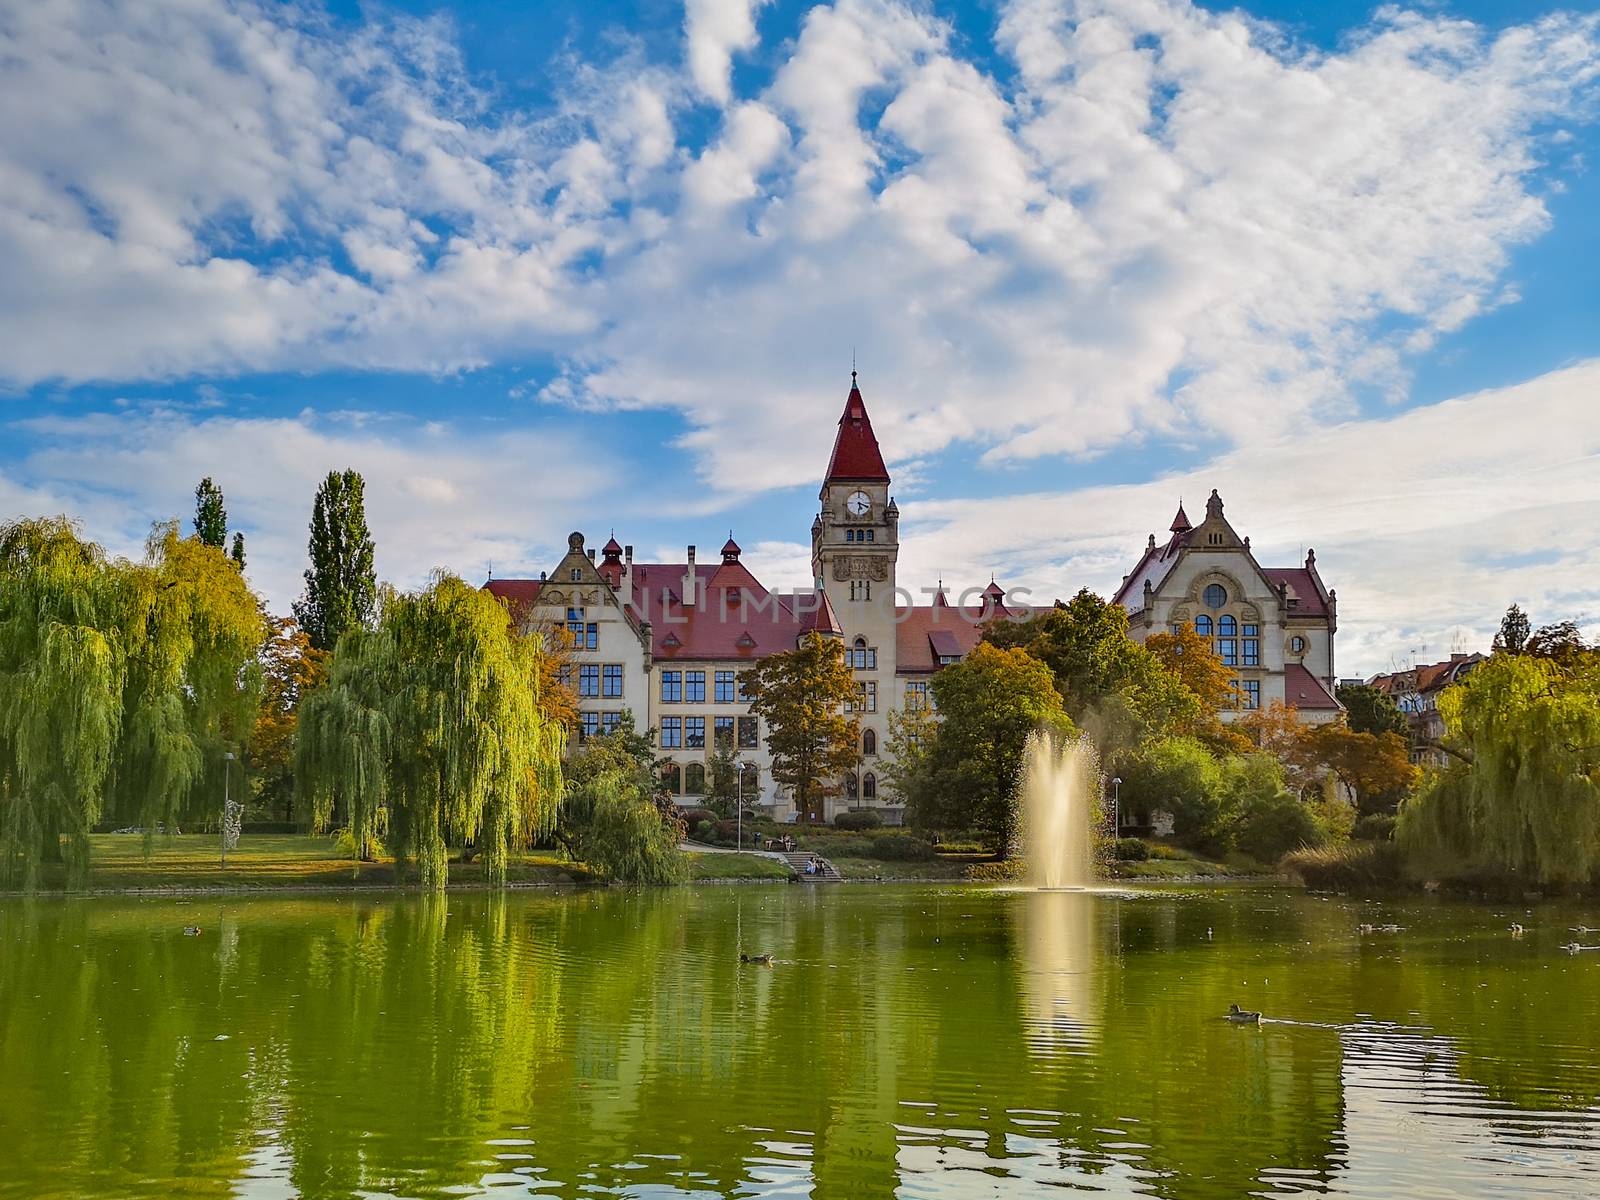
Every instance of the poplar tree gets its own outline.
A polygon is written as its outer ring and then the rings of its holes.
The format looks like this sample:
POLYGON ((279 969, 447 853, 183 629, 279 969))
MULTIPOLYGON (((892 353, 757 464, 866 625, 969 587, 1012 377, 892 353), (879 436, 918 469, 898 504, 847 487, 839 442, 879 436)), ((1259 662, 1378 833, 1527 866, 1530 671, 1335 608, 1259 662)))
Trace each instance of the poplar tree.
POLYGON ((353 841, 358 850, 381 831, 399 857, 415 857, 423 887, 438 889, 446 885, 448 844, 475 841, 493 880, 503 882, 511 850, 553 830, 562 794, 561 759, 565 732, 541 703, 542 640, 515 632, 500 601, 448 573, 439 573, 424 591, 412 594, 387 593, 374 628, 357 627, 339 641, 326 683, 301 703, 296 784, 310 802, 316 823, 326 825, 337 797, 348 813, 353 841))
POLYGON ((315 498, 309 538, 310 567, 304 572, 305 588, 303 598, 293 604, 295 617, 317 650, 332 651, 344 633, 373 622, 378 597, 373 546, 364 511, 364 482, 359 472, 350 470, 330 472, 319 488, 315 498))
POLYGON ((245 569, 246 562, 244 534, 236 531, 233 536, 230 558, 241 572, 245 569))
POLYGON ((202 544, 219 549, 225 548, 227 535, 227 517, 222 490, 209 477, 205 477, 195 489, 196 510, 193 524, 195 536, 202 544))

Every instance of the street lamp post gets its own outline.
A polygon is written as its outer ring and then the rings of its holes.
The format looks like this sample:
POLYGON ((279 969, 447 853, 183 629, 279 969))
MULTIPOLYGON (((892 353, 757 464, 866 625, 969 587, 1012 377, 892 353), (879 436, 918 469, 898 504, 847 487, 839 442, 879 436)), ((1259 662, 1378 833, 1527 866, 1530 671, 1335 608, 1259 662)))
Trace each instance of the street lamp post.
POLYGON ((1112 782, 1114 787, 1114 841, 1120 840, 1120 787, 1121 781, 1120 777, 1114 777, 1112 782))
POLYGON ((230 797, 231 765, 235 760, 235 755, 231 751, 224 754, 225 782, 225 790, 220 833, 221 865, 225 868, 231 820, 231 801, 230 797))
POLYGON ((737 788, 736 833, 736 845, 738 850, 742 851, 742 819, 743 803, 742 798, 743 778, 745 771, 745 764, 741 762, 737 766, 737 773, 738 777, 737 788))

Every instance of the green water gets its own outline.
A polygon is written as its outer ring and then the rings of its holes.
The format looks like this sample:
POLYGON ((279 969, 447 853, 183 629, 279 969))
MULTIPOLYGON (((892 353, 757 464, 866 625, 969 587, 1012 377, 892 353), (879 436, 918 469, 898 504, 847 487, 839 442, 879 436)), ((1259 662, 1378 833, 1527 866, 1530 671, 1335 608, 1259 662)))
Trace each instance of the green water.
POLYGON ((1600 1196, 1600 954, 1561 954, 1572 924, 1600 925, 1597 910, 1358 904, 1265 888, 1111 895, 863 886, 773 887, 492 897, 0 902, 0 1197, 491 1195, 1036 1197, 1064 1188, 1181 1199, 1327 1192, 1352 1197, 1600 1196), (1218 1017, 1233 1000, 1273 1018, 1261 1027, 1231 1026, 1218 1017), (780 957, 772 968, 739 965, 740 946, 780 957), (1404 924, 1402 933, 1360 935, 1358 924, 1404 924))

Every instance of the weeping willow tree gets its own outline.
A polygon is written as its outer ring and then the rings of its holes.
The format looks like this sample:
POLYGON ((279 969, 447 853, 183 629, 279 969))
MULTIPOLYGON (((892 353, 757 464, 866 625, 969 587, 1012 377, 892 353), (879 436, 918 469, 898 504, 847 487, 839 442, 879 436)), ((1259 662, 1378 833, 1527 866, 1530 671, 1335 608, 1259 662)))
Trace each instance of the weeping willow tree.
POLYGON ((254 703, 252 661, 265 629, 256 599, 219 550, 177 537, 176 526, 158 526, 142 565, 110 560, 65 518, 19 520, 0 527, 0 880, 34 887, 43 863, 64 863, 69 884, 82 884, 89 868, 89 831, 103 816, 130 817, 150 825, 178 817, 208 770, 222 770, 224 748, 239 749, 254 703))
POLYGON ((1553 883, 1580 883, 1600 875, 1600 657, 1591 651, 1569 663, 1498 653, 1442 696, 1438 705, 1461 761, 1432 778, 1402 811, 1396 837, 1409 852, 1427 858, 1445 857, 1480 869, 1553 883))
POLYGON ((326 826, 337 803, 347 815, 358 848, 386 822, 388 841, 399 857, 415 857, 424 887, 444 887, 448 844, 472 841, 484 857, 492 880, 503 881, 511 850, 553 829, 562 791, 560 760, 565 734, 541 701, 541 640, 516 634, 499 600, 441 572, 422 593, 384 595, 376 629, 347 632, 335 648, 327 685, 308 697, 301 711, 296 778, 319 826, 326 826))

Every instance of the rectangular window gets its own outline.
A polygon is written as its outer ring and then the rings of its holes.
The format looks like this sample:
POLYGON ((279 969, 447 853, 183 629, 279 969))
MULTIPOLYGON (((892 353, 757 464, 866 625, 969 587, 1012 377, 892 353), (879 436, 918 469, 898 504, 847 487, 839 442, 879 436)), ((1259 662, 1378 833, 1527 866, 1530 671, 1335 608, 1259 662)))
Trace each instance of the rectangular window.
POLYGON ((1242 646, 1243 651, 1242 660, 1244 666, 1260 666, 1260 639, 1246 637, 1243 641, 1242 646))
POLYGON ((876 648, 858 648, 851 649, 846 651, 847 664, 854 669, 861 670, 877 670, 877 664, 876 648))
POLYGON ((1243 707, 1250 710, 1258 710, 1261 706, 1261 685, 1259 680, 1248 680, 1243 684, 1243 707))
POLYGON ((660 731, 660 745, 662 749, 681 748, 682 742, 682 722, 680 717, 666 717, 661 720, 660 731))
POLYGON ((752 750, 758 748, 758 719, 753 716, 738 718, 738 745, 740 750, 752 750))
POLYGON ((1231 666, 1237 665, 1237 639, 1231 638, 1218 639, 1217 645, 1218 651, 1224 665, 1231 666))
POLYGON ((875 530, 870 529, 866 531, 866 540, 869 542, 875 542, 875 530))
POLYGON ((584 644, 584 648, 590 650, 596 650, 598 647, 598 623, 591 622, 586 624, 586 631, 584 644))
POLYGON ((598 734, 600 729, 600 718, 598 713, 590 712, 582 712, 579 719, 579 739, 580 743, 598 734))
POLYGON ((570 688, 573 682, 573 668, 571 663, 562 663, 557 670, 557 681, 562 686, 570 688))
POLYGON ((714 703, 735 703, 736 685, 736 672, 729 670, 719 670, 714 673, 714 703))
POLYGON ((624 696, 623 685, 623 664, 605 664, 603 668, 603 695, 608 698, 617 698, 624 696))
POLYGON ((575 644, 581 645, 585 615, 585 609, 581 607, 569 607, 567 610, 566 625, 568 632, 572 634, 575 644))
POLYGON ((1175 636, 1181 634, 1183 627, 1183 623, 1175 622, 1170 625, 1170 633, 1175 636))
POLYGON ((582 664, 579 668, 578 676, 579 680, 578 695, 582 698, 597 698, 600 693, 600 668, 598 664, 582 664))
POLYGON ((753 696, 748 689, 746 677, 741 672, 738 682, 738 701, 742 703, 748 703, 753 700, 753 696))
POLYGON ((703 703, 705 699, 706 674, 704 670, 691 670, 686 673, 686 680, 685 701, 693 703, 703 703))
POLYGON ((927 681, 913 681, 906 684, 906 706, 908 710, 916 711, 927 707, 929 703, 929 691, 927 681))
POLYGON ((864 713, 876 713, 877 689, 876 681, 861 681, 856 684, 857 694, 854 711, 864 713))
POLYGON ((601 732, 608 735, 614 733, 621 723, 621 711, 609 711, 601 713, 601 732))
POLYGON ((853 543, 855 540, 855 529, 846 529, 846 539, 847 543, 853 543))
POLYGON ((719 751, 732 750, 734 746, 735 726, 735 718, 718 716, 713 719, 713 745, 715 750, 719 751))
POLYGON ((675 670, 670 671, 664 670, 661 674, 661 701, 666 702, 681 702, 683 697, 682 692, 682 672, 675 670))
POLYGON ((689 748, 705 748, 705 717, 687 717, 685 721, 685 746, 689 748))

